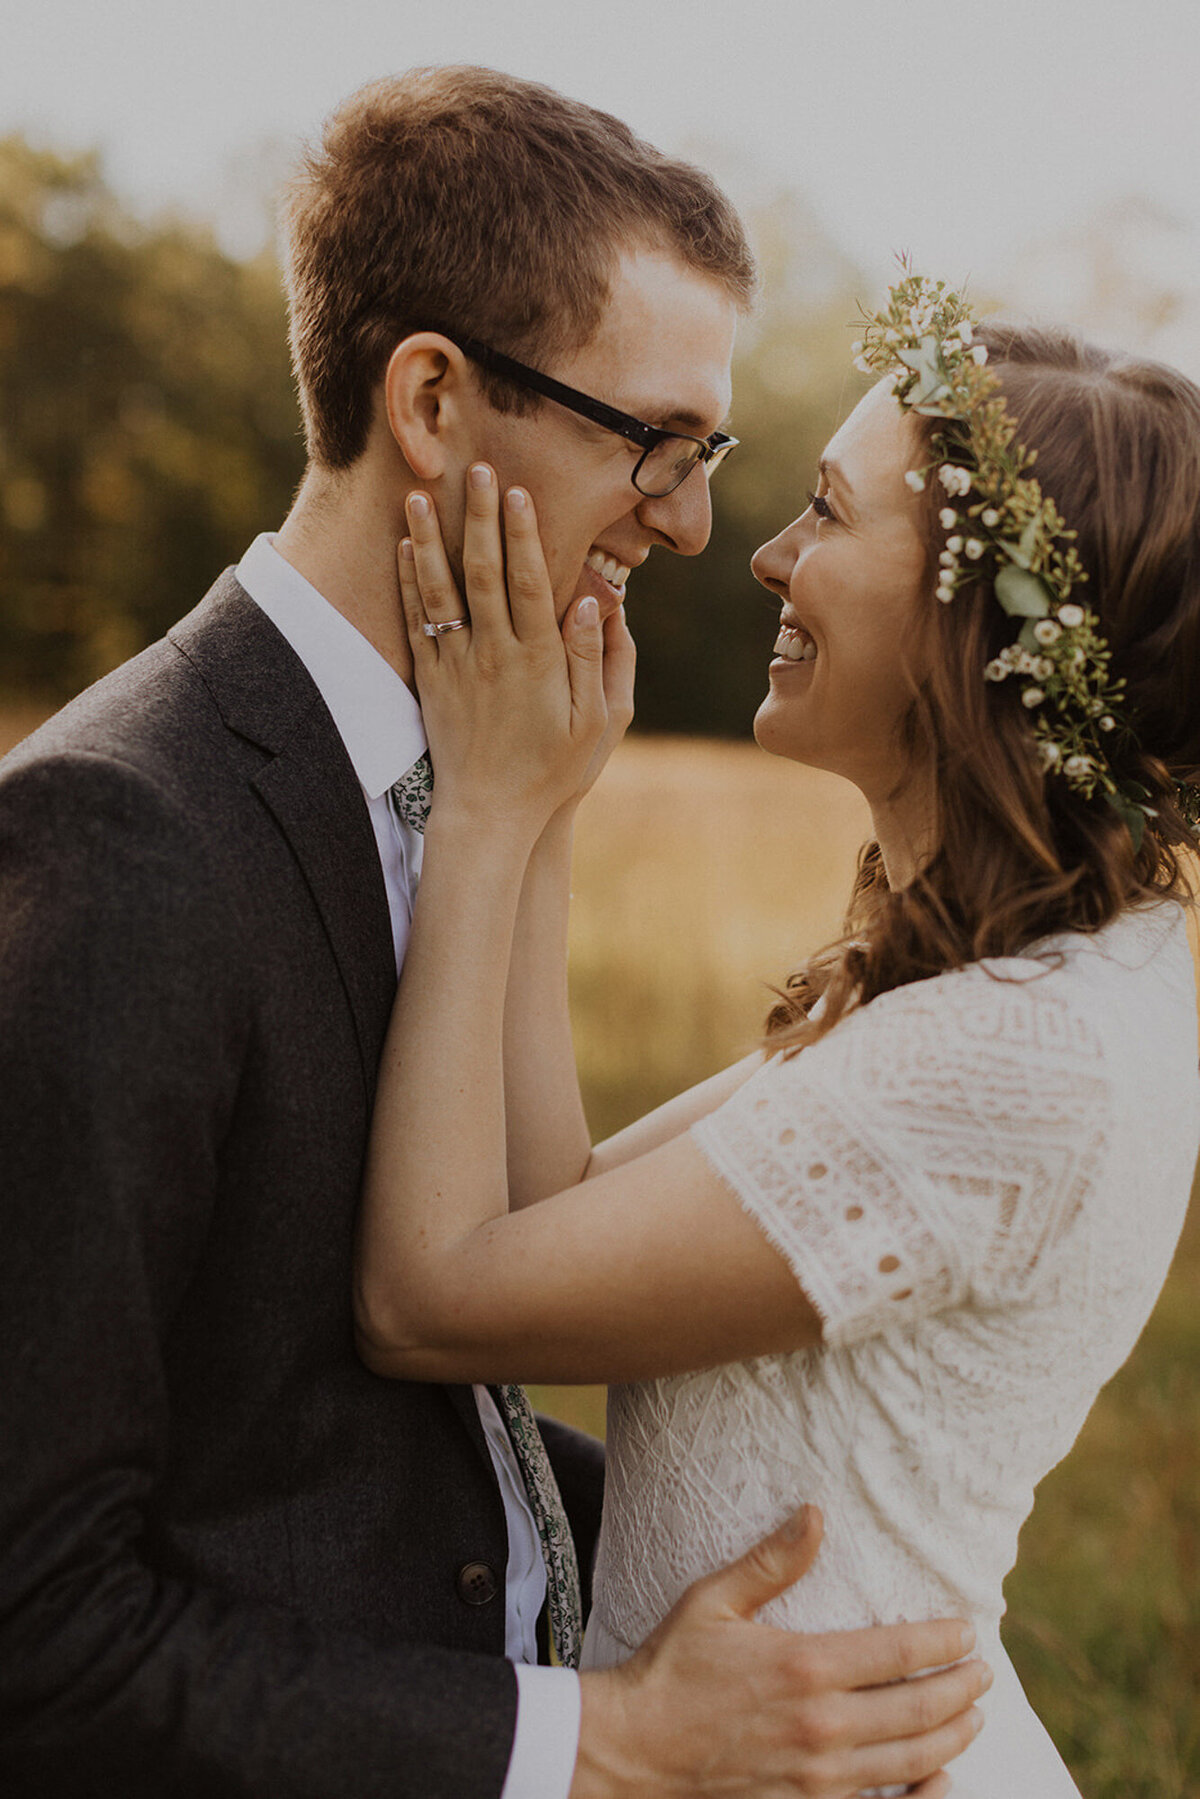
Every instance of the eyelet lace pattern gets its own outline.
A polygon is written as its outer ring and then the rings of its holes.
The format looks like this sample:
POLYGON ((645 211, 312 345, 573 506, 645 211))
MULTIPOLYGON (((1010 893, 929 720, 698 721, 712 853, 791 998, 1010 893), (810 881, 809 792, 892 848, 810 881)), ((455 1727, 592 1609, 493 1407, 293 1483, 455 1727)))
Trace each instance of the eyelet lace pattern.
POLYGON ((727 1563, 806 1499, 824 1508, 827 1534, 813 1571, 762 1614, 777 1626, 821 1631, 910 1618, 966 1614, 991 1638, 1004 1608, 1001 1589, 1038 1481, 1070 1448, 1100 1388, 1132 1350, 1164 1280, 1185 1213, 1200 1136, 1195 996, 1184 918, 1175 904, 1130 911, 1097 935, 1065 934, 1016 959, 975 965, 883 995, 790 1061, 773 1060, 693 1133, 699 1146, 782 1254, 825 1322, 823 1348, 624 1387, 610 1394, 607 1490, 597 1580, 597 1627, 616 1646, 637 1647, 694 1579, 727 1563))

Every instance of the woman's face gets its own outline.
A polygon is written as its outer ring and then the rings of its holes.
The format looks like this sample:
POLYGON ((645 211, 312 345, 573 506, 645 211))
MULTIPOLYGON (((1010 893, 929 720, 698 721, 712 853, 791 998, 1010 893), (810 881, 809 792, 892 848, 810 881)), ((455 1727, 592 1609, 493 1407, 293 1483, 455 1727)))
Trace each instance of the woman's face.
POLYGON ((907 772, 900 756, 899 726, 928 665, 932 596, 921 529, 921 502, 904 481, 906 471, 927 460, 912 420, 900 411, 886 381, 867 394, 832 439, 821 460, 818 490, 806 512, 755 553, 751 567, 757 579, 782 599, 781 629, 769 671, 770 689, 755 718, 755 739, 769 752, 849 777, 872 802, 891 798, 907 772))

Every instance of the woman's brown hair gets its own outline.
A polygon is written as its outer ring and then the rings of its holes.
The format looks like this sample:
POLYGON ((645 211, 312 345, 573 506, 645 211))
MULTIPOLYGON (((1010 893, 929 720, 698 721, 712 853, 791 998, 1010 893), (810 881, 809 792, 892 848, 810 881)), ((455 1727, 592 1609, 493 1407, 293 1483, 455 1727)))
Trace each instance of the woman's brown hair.
POLYGON ((951 605, 934 604, 937 555, 943 546, 937 483, 928 483, 924 506, 934 656, 905 721, 901 758, 918 753, 936 769, 933 851, 909 886, 891 891, 876 843, 863 850, 842 938, 793 974, 768 1020, 769 1047, 792 1051, 823 1035, 849 1010, 884 992, 984 958, 1014 956, 1054 932, 1098 930, 1130 906, 1191 892, 1179 848, 1195 844, 1177 802, 1175 782, 1200 777, 1200 389, 1169 367, 1109 353, 1059 331, 995 325, 977 330, 1041 485, 1066 520, 1088 578, 1077 596, 1096 614, 1113 653, 1112 672, 1125 677, 1129 733, 1114 733, 1110 763, 1119 782, 1140 784, 1155 812, 1137 849, 1125 820, 1099 796, 1090 801, 1040 765, 1018 683, 985 682, 983 667, 1014 639, 1014 625, 998 604, 990 578, 960 589, 951 605))

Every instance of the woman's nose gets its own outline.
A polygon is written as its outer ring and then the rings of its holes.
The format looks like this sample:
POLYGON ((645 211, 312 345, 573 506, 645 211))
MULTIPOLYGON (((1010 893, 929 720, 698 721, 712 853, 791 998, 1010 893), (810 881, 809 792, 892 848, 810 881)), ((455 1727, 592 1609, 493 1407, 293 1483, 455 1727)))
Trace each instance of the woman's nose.
POLYGON ((791 540, 795 525, 790 525, 787 529, 757 549, 752 557, 750 567, 755 578, 764 586, 784 598, 788 596, 790 576, 795 563, 795 545, 791 540))

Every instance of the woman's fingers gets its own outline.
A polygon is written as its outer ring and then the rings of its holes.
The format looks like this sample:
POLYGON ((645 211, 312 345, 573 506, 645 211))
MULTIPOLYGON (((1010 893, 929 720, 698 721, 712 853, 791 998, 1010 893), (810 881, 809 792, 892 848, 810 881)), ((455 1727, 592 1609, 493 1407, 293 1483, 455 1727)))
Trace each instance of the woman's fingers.
POLYGON ((436 640, 426 633, 427 618, 417 577, 414 546, 411 538, 407 537, 398 545, 397 564, 403 616, 417 674, 432 661, 436 661, 436 640))
POLYGON ((477 639, 509 634, 510 628, 500 518, 500 489, 494 470, 486 463, 476 463, 469 468, 467 476, 462 560, 464 580, 471 624, 477 639))
POLYGON ((564 622, 562 638, 566 653, 572 712, 576 730, 583 739, 598 739, 605 726, 607 711, 604 686, 604 639, 597 600, 589 596, 579 600, 564 622))
POLYGON ((526 640, 540 636, 547 637, 557 632, 553 595, 542 546, 532 497, 521 487, 513 487, 506 493, 504 510, 505 556, 508 598, 513 628, 519 638, 526 640))
MULTIPOLYGON (((408 494, 406 511, 414 554, 415 573, 426 618, 431 626, 450 625, 459 620, 470 622, 469 608, 459 592, 448 562, 435 509, 431 497, 418 491, 408 494)), ((447 637, 458 634, 452 630, 442 634, 438 641, 444 645, 447 637)))

